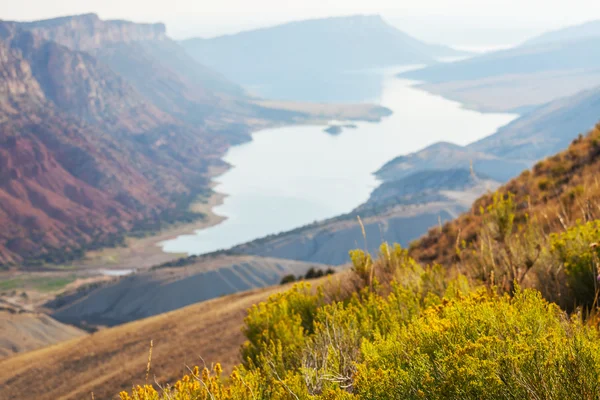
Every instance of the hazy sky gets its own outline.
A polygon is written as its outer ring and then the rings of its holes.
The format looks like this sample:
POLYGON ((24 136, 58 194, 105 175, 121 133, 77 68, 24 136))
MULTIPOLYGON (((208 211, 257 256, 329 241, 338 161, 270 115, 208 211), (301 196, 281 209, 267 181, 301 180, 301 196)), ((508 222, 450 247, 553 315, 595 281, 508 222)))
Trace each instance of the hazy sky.
POLYGON ((127 19, 140 22, 165 22, 170 35, 176 38, 195 36, 211 36, 293 20, 316 17, 355 14, 380 14, 399 28, 426 40, 458 45, 511 44, 548 29, 600 18, 600 2, 596 0, 294 0, 160 0, 2 0, 0 6, 0 18, 8 20, 31 20, 66 15, 94 12, 106 19, 112 18, 127 19))

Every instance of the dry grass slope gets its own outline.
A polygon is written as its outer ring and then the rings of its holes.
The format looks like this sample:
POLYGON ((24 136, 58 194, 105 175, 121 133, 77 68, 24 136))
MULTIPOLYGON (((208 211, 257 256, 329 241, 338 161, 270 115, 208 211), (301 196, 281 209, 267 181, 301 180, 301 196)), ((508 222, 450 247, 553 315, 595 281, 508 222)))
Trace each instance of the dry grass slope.
POLYGON ((288 287, 278 286, 270 288, 233 295, 190 306, 173 312, 108 329, 83 337, 0 361, 0 400, 27 399, 46 400, 91 398, 92 391, 95 399, 112 399, 119 391, 144 382, 150 341, 154 342, 150 379, 154 384, 154 375, 159 383, 172 382, 186 372, 186 365, 202 364, 201 356, 207 364, 218 361, 222 363, 226 372, 240 362, 239 348, 244 340, 241 330, 246 311, 250 306, 264 300, 270 295, 288 287))
MULTIPOLYGON (((568 149, 537 163, 531 171, 528 170, 499 189, 498 193, 513 193, 516 206, 515 223, 523 223, 529 218, 539 221, 543 230, 547 234, 551 232, 561 232, 580 221, 591 221, 600 218, 600 123, 586 136, 581 136, 574 140, 568 149)), ((470 211, 440 228, 433 228, 421 239, 411 245, 411 256, 424 263, 438 263, 448 266, 466 261, 464 256, 460 260, 455 249, 464 242, 467 246, 476 243, 484 220, 480 210, 493 203, 493 193, 482 197, 475 202, 470 211)))
POLYGON ((22 312, 12 309, 8 311, 2 310, 0 305, 0 359, 11 356, 15 353, 19 353, 38 349, 62 341, 85 335, 85 332, 72 326, 63 324, 43 314, 28 312, 22 312))

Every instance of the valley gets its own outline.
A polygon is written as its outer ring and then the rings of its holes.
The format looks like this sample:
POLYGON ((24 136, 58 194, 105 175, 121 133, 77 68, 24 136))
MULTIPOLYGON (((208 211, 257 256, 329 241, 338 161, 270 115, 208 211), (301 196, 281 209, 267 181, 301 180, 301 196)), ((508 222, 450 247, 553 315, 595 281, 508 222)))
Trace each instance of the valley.
POLYGON ((92 391, 96 399, 112 399, 119 391, 130 389, 132 384, 143 384, 151 341, 153 342, 152 383, 155 375, 159 383, 172 382, 175 377, 186 371, 185 366, 205 362, 209 365, 218 361, 222 363, 225 371, 230 371, 240 361, 239 348, 245 339, 241 331, 247 308, 282 290, 286 286, 276 286, 271 288, 238 294, 195 305, 172 312, 70 340, 16 357, 0 360, 0 399, 22 398, 23 394, 42 400, 87 398, 92 391))
MULTIPOLYGON (((254 134, 252 142, 232 148, 225 157, 225 161, 234 167, 216 180, 215 191, 227 194, 223 204, 215 209, 215 213, 228 218, 219 225, 199 231, 194 235, 184 235, 161 244, 165 251, 175 253, 201 254, 225 249, 259 238, 280 233, 322 220, 348 213, 367 200, 370 194, 380 183, 373 174, 383 164, 382 160, 389 160, 400 154, 408 154, 443 139, 451 140, 458 144, 465 145, 492 134, 501 126, 517 117, 511 114, 485 114, 463 109, 459 104, 414 88, 412 82, 399 80, 393 74, 411 66, 372 72, 382 80, 382 91, 376 102, 395 112, 377 124, 360 122, 355 123, 356 128, 345 129, 337 136, 329 135, 319 126, 287 127, 260 131, 254 134)), ((338 253, 340 259, 347 260, 347 250, 330 247, 330 251, 338 253)), ((469 159, 456 167, 469 168, 469 159)), ((418 236, 407 235, 403 243, 418 236)), ((428 218, 438 221, 433 211, 428 218)), ((349 246, 355 245, 355 241, 348 241, 349 246)), ((380 234, 372 239, 381 240, 380 234)))
MULTIPOLYGON (((362 346, 380 346, 373 333, 388 341, 379 316, 397 308, 404 319, 458 306, 469 287, 487 287, 474 296, 494 304, 522 296, 519 284, 570 313, 579 298, 564 258, 572 251, 594 254, 598 240, 557 253, 571 238, 567 232, 584 229, 582 222, 597 219, 600 93, 599 23, 588 23, 546 33, 509 48, 477 54, 419 40, 375 14, 308 19, 211 37, 172 38, 165 24, 102 18, 94 13, 31 21, 0 21, 0 399, 107 399, 140 383, 163 387, 188 373, 189 366, 222 363, 226 375, 243 362, 247 371, 223 380, 234 386, 251 369, 266 392, 295 395, 286 384, 306 389, 316 396, 355 395, 335 379, 335 395, 313 388, 303 369, 321 355, 305 350, 341 338, 351 341, 325 344, 325 361, 333 344, 362 357, 343 367, 354 371, 343 382, 363 379, 355 368, 370 357, 362 346), (310 289, 293 289, 289 282, 314 280, 310 289), (344 326, 331 336, 328 323, 344 326), (265 348, 239 350, 263 341, 265 348)), ((394 328, 400 331, 414 322, 408 319, 394 328)), ((592 276, 599 265, 591 255, 592 276)))

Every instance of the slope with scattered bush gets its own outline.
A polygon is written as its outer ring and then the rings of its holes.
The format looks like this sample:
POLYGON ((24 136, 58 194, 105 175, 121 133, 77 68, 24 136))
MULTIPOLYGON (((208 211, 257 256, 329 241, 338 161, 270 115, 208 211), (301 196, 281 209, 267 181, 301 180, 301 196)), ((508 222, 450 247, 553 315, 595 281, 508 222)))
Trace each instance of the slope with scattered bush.
POLYGON ((284 292, 274 289, 269 299, 257 304, 265 293, 221 299, 156 318, 97 333, 90 337, 0 362, 0 383, 18 395, 35 389, 32 381, 44 382, 44 391, 35 393, 69 393, 70 398, 85 398, 91 390, 107 396, 128 384, 145 383, 121 394, 122 399, 407 399, 597 399, 600 395, 600 358, 597 304, 600 257, 600 221, 598 217, 600 128, 577 139, 567 150, 541 162, 494 193, 478 199, 471 212, 433 231, 409 249, 382 244, 376 259, 361 250, 351 251, 352 270, 320 281, 313 287, 303 282, 284 292), (250 306, 242 330, 246 341, 241 347, 241 362, 227 378, 216 360, 222 359, 230 366, 242 337, 239 333, 241 305, 250 306), (76 386, 67 379, 44 379, 48 365, 61 365, 61 378, 79 376, 83 367, 90 382, 76 386), (147 367, 141 339, 167 340, 171 352, 155 351, 147 367), (210 355, 207 361, 181 358, 182 351, 210 355), (110 339, 112 344, 98 356, 95 344, 110 339), (113 368, 116 360, 128 374, 113 368), (183 378, 174 382, 178 366, 183 378), (202 347, 192 344, 202 335, 202 347), (198 331, 190 323, 202 325, 198 331))
POLYGON ((415 262, 400 245, 393 248, 383 245, 378 259, 374 261, 363 251, 352 252, 353 270, 344 284, 332 280, 315 291, 306 283, 296 285, 289 291, 273 295, 265 302, 249 309, 244 330, 246 341, 241 351, 244 362, 226 379, 219 364, 192 369, 172 386, 162 385, 158 391, 151 385, 139 386, 130 393, 122 391, 121 400, 162 399, 462 399, 538 399, 596 399, 600 394, 600 352, 596 345, 600 335, 590 320, 574 314, 571 318, 555 304, 547 302, 537 290, 515 287, 511 294, 494 285, 482 286, 437 265, 424 267, 415 262))
POLYGON ((192 370, 173 386, 163 386, 158 392, 153 386, 141 386, 120 394, 122 399, 353 399, 448 399, 594 399, 600 397, 600 351, 596 344, 600 337, 596 308, 599 292, 597 276, 600 265, 600 221, 598 217, 600 130, 596 129, 587 136, 578 138, 567 150, 542 162, 496 192, 478 200, 471 212, 431 232, 409 250, 383 245, 376 260, 361 250, 351 252, 353 271, 313 290, 308 284, 299 284, 287 292, 277 294, 249 310, 244 330, 246 341, 241 350, 243 361, 226 380, 219 365, 192 370))

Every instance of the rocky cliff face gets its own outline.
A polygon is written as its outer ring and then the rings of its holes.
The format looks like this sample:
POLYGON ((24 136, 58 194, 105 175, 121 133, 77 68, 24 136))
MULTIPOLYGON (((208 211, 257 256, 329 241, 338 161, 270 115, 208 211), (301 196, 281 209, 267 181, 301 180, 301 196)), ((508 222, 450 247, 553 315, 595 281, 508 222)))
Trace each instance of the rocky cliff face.
POLYGON ((176 43, 166 36, 164 24, 139 24, 126 21, 102 20, 95 14, 82 15, 20 24, 23 29, 30 31, 42 38, 62 45, 72 50, 86 52, 121 76, 130 84, 149 102, 162 110, 194 124, 206 124, 221 120, 225 112, 230 117, 239 119, 245 108, 236 101, 236 97, 243 96, 244 92, 240 87, 230 82, 214 71, 199 64, 193 59, 176 43))
POLYGON ((82 119, 92 122, 103 122, 113 130, 124 130, 134 133, 140 133, 174 121, 171 117, 154 106, 137 93, 124 79, 117 75, 109 68, 87 53, 71 50, 59 44, 42 39, 34 33, 22 30, 12 24, 4 24, 3 44, 6 50, 27 64, 11 63, 6 64, 23 68, 27 65, 27 75, 6 77, 6 81, 31 82, 33 79, 40 88, 22 91, 44 97, 60 109, 82 119))
POLYGON ((46 40, 55 42, 76 50, 89 51, 107 46, 116 43, 127 43, 151 40, 168 40, 165 25, 160 23, 152 24, 143 24, 126 21, 103 21, 95 14, 83 14, 85 15, 63 17, 47 20, 23 23, 22 27, 33 32, 40 37, 46 40), (77 35, 72 34, 77 31, 77 35))
POLYGON ((46 40, 11 23, 0 23, 0 226, 0 264, 28 262, 34 259, 61 261, 60 256, 79 251, 93 243, 109 243, 141 221, 150 218, 156 219, 161 213, 174 208, 176 199, 190 195, 207 186, 206 170, 227 147, 226 141, 199 128, 189 126, 151 104, 126 81, 92 56, 46 40))

